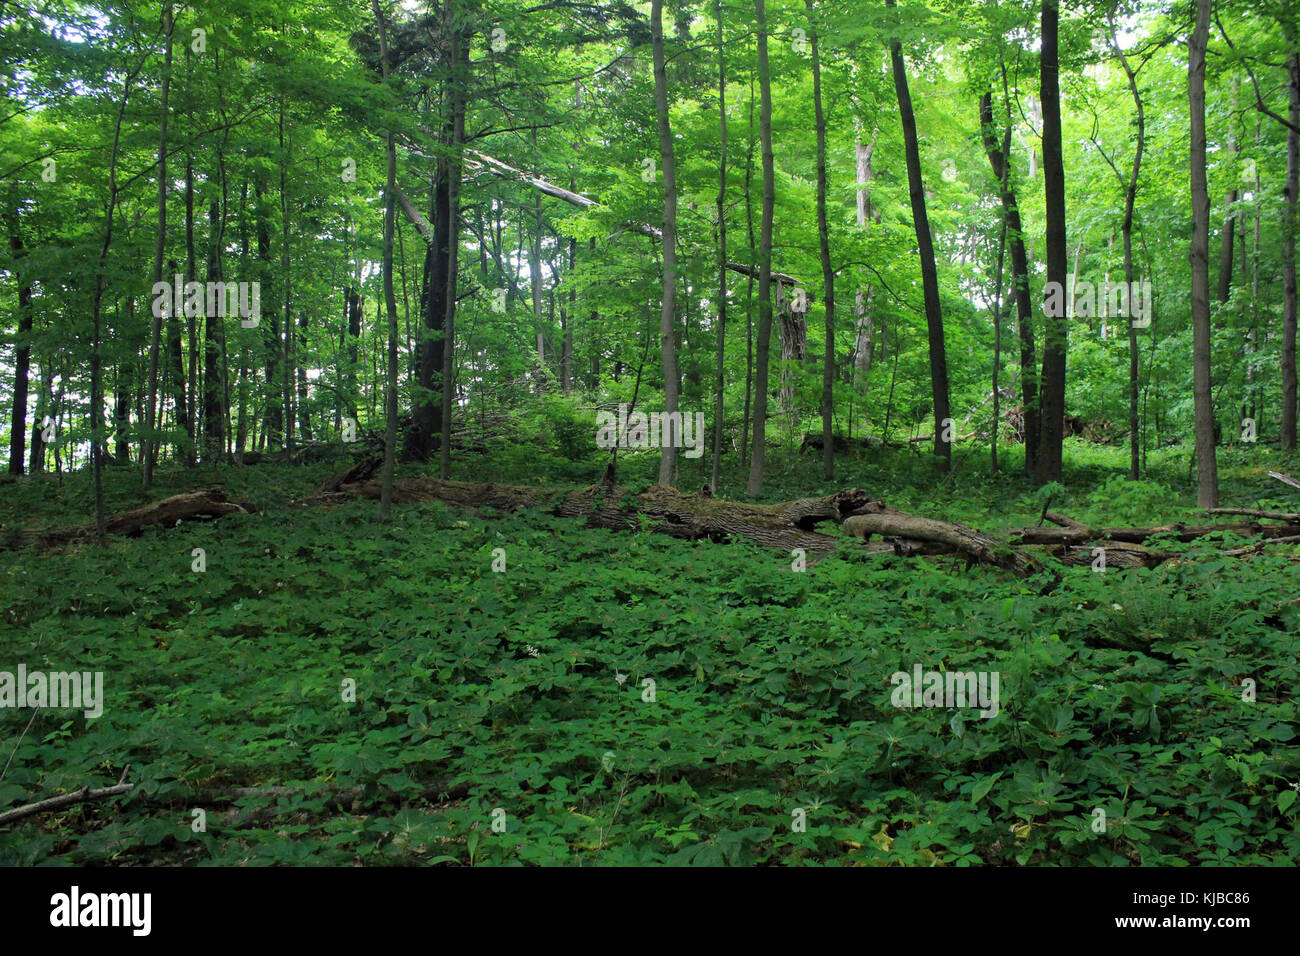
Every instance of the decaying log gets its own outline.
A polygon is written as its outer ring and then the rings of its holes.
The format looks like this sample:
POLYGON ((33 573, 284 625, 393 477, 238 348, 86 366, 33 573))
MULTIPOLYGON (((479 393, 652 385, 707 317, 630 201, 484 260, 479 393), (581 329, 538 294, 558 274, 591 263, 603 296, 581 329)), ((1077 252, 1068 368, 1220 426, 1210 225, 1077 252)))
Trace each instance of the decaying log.
POLYGON ((1125 568, 1142 567, 1153 568, 1177 556, 1168 552, 1151 549, 1141 544, 1115 541, 1105 541, 1100 543, 1081 546, 1064 545, 1047 549, 1064 564, 1075 566, 1092 566, 1099 556, 1095 552, 1099 549, 1104 552, 1104 568, 1125 568))
MULTIPOLYGON (((636 496, 622 488, 599 485, 569 490, 440 480, 422 477, 403 480, 394 486, 392 499, 395 503, 441 501, 471 508, 485 507, 503 511, 537 508, 562 517, 585 518, 589 526, 620 530, 635 530, 647 518, 649 530, 681 538, 720 541, 743 538, 765 547, 786 551, 799 549, 821 555, 839 548, 841 539, 811 530, 822 521, 840 522, 847 516, 886 508, 859 489, 851 489, 821 498, 804 499, 773 505, 762 505, 726 501, 702 495, 685 494, 664 486, 655 486, 636 496)), ((360 483, 340 483, 338 490, 376 499, 380 497, 381 482, 374 478, 360 483)))
POLYGON ((1300 534, 1300 523, 1265 525, 1257 522, 1196 526, 1179 523, 1169 525, 1139 528, 1114 527, 1092 528, 1076 524, 1068 527, 1026 527, 1008 532, 1008 541, 1015 546, 1036 544, 1045 545, 1080 545, 1096 542, 1110 541, 1140 544, 1157 535, 1167 535, 1173 540, 1186 542, 1217 533, 1230 533, 1245 537, 1276 538, 1300 534))
MULTIPOLYGON (((131 536, 138 535, 145 528, 156 525, 173 525, 180 521, 204 518, 216 518, 231 514, 247 514, 252 510, 228 500, 220 488, 208 488, 169 497, 118 516, 107 518, 106 529, 108 534, 131 536)), ((94 523, 66 528, 40 531, 25 531, 22 536, 29 542, 44 547, 95 537, 96 529, 94 523)))
POLYGON ((856 515, 844 520, 844 528, 847 533, 866 540, 873 534, 889 538, 899 538, 942 545, 981 563, 993 564, 1021 575, 1027 575, 1041 569, 1039 562, 1027 554, 1013 549, 1004 541, 960 524, 894 512, 856 515))
POLYGON ((1234 515, 1255 517, 1264 519, 1277 520, 1292 523, 1300 523, 1300 513, 1279 512, 1255 509, 1237 508, 1212 508, 1206 510, 1208 514, 1234 515))

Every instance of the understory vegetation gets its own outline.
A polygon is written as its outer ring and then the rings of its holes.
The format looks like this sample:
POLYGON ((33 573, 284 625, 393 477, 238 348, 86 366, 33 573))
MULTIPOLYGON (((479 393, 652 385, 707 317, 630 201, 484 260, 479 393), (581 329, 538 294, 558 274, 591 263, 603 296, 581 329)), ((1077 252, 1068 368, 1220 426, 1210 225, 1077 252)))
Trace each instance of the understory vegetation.
MULTIPOLYGON (((1245 560, 1215 556, 1230 540, 1165 545, 1186 556, 1154 570, 1065 568, 1055 590, 956 558, 911 559, 836 553, 794 574, 789 558, 742 543, 687 542, 652 533, 618 534, 535 512, 482 516, 437 504, 396 506, 389 526, 376 524, 374 502, 304 503, 334 463, 301 468, 272 465, 159 473, 159 493, 209 481, 261 511, 48 553, 0 551, 5 644, 30 666, 104 671, 107 707, 96 721, 65 711, 0 711, 6 766, 0 804, 115 782, 127 767, 137 792, 29 819, 0 834, 0 864, 724 864, 965 865, 988 863, 1120 865, 1290 864, 1300 853, 1296 798, 1297 580, 1291 545, 1245 560), (892 707, 890 675, 917 662, 930 669, 1000 671, 1001 709, 987 720, 968 709, 892 707), (192 572, 191 549, 206 549, 206 572, 192 572), (506 546, 505 571, 492 572, 493 549, 506 546), (340 685, 355 680, 355 703, 341 701, 340 685), (193 832, 194 809, 206 811, 206 832, 193 832)), ((1043 502, 1021 478, 963 471, 959 447, 953 475, 938 479, 930 455, 884 449, 843 458, 841 480, 919 512, 1000 527, 1035 524, 1043 502)), ((1168 449, 1148 482, 1106 481, 1124 470, 1121 450, 1070 442, 1070 476, 1052 507, 1097 524, 1192 520, 1186 449, 1168 449)), ((88 473, 6 483, 1 499, 5 532, 86 516, 88 473)), ((550 481, 553 462, 567 479, 598 478, 599 462, 568 461, 556 443, 462 464, 460 479, 487 467, 504 481, 550 481)), ((1274 486, 1258 464, 1221 452, 1225 496, 1256 502, 1274 486)), ((823 493, 794 453, 772 461, 773 497, 823 493)), ((146 501, 127 469, 107 470, 111 511, 146 501)), ((630 456, 625 467, 649 483, 653 459, 630 456)))

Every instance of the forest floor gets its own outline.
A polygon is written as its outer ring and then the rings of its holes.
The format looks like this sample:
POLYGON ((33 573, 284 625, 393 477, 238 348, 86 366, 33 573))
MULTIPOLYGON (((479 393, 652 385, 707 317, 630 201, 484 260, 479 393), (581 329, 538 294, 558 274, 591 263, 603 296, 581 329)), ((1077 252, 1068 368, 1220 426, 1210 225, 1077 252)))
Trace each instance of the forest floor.
MULTIPOLYGON (((1296 688, 1300 683, 1300 547, 1282 544, 1249 559, 1221 559, 1219 539, 1163 545, 1187 557, 1149 570, 1061 568, 1055 589, 956 557, 907 558, 840 551, 795 574, 789 557, 742 542, 720 544, 601 530, 534 511, 484 516, 438 504, 400 505, 383 528, 374 501, 306 502, 345 458, 316 465, 163 469, 148 496, 131 468, 106 471, 106 505, 112 514, 173 493, 215 485, 256 512, 42 551, 16 545, 14 532, 89 520, 89 472, 0 483, 0 669, 103 672, 102 716, 87 719, 80 710, 0 708, 0 810, 84 788, 133 782, 131 791, 0 824, 0 864, 749 864, 1291 865, 1300 855, 1296 688), (915 670, 997 675, 996 714, 959 706, 896 707, 894 676, 915 670)), ((986 450, 957 449, 954 474, 941 478, 928 456, 904 449, 839 456, 836 482, 822 482, 816 455, 775 454, 763 500, 778 501, 860 487, 898 509, 995 530, 1038 523, 1044 502, 1018 473, 988 474, 986 450)), ((1186 447, 1152 453, 1148 481, 1125 482, 1126 450, 1069 442, 1066 481, 1050 507, 1086 524, 1205 523, 1194 502, 1186 447)), ((597 482, 605 465, 518 447, 456 461, 452 478, 564 486, 597 482)), ((1266 475, 1269 469, 1295 474, 1296 462, 1265 446, 1219 450, 1223 505, 1297 511, 1297 494, 1266 475)), ((653 459, 620 460, 620 482, 650 485, 653 459)), ((680 488, 702 486, 708 457, 684 464, 680 488)), ((720 495, 741 498, 739 469, 725 472, 720 495)))

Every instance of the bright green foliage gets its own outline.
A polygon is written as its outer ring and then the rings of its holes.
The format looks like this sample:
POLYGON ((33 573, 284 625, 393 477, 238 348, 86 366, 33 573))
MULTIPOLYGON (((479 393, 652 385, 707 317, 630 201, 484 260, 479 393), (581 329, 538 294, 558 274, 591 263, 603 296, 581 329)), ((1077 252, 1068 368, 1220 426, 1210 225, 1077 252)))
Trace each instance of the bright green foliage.
MULTIPOLYGON (((22 735, 0 788, 0 805, 116 780, 127 763, 139 793, 40 817, 0 834, 3 863, 664 864, 824 863, 854 865, 1087 864, 1091 865, 1290 864, 1299 852, 1296 748, 1295 572, 1284 550, 1250 561, 1215 559, 1202 544, 1177 564, 1153 571, 1068 569, 1056 592, 950 559, 925 564, 845 553, 793 573, 788 559, 741 544, 686 543, 650 533, 612 533, 536 513, 482 518, 437 506, 398 506, 391 527, 379 528, 370 502, 299 508, 284 501, 320 478, 261 469, 263 488, 237 488, 269 510, 64 553, 5 552, 0 560, 6 659, 105 671, 105 715, 96 721, 47 710, 22 734, 29 712, 0 711, 5 757, 22 735), (891 707, 891 673, 924 669, 1000 671, 1001 712, 986 721, 970 710, 891 707), (249 797, 231 805, 202 802, 193 793, 254 785, 299 787, 293 796, 249 797), (329 805, 331 793, 361 787, 356 806, 329 805), (192 547, 207 550, 207 572, 190 571, 192 547), (207 809, 207 833, 191 832, 193 808, 207 809), (505 548, 506 572, 492 572, 493 548, 505 548), (343 679, 356 681, 355 704, 340 699, 343 679), (505 832, 491 829, 493 809, 505 810, 505 832), (806 830, 792 831, 794 809, 806 810, 806 830), (1097 808, 1107 815, 1104 835, 1091 830, 1097 808)), ((1033 496, 1006 499, 1006 525, 1033 522, 1033 496)), ((1128 519, 1160 497, 1134 488, 1120 502, 1128 519)))

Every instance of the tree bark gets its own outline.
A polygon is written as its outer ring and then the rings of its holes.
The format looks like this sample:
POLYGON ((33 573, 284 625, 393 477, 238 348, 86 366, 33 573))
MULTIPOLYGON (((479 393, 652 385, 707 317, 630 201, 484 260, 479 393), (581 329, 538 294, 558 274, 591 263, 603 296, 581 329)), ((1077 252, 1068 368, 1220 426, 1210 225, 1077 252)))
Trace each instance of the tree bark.
POLYGON ((9 467, 10 474, 21 475, 24 470, 24 461, 31 350, 31 335, 33 327, 32 288, 30 280, 25 274, 22 261, 26 254, 20 231, 18 214, 12 211, 8 216, 10 245, 13 255, 18 281, 17 305, 18 327, 12 407, 9 467))
MULTIPOLYGON (((1032 305, 1029 292, 1027 259, 1017 198, 1010 178, 1009 149, 999 146, 993 134, 992 95, 987 92, 981 100, 981 118, 985 147, 995 176, 1004 184, 1001 200, 1011 248, 1013 296, 1017 306, 1017 324, 1020 347, 1020 376, 1026 475, 1036 475, 1040 437, 1040 424, 1037 362, 1034 338, 1032 305)), ((1006 102, 1007 119, 1006 130, 1011 131, 1010 103, 1006 102)), ((1004 99, 1007 94, 1004 78, 1004 99)))
MULTIPOLYGON (((1145 142, 1145 113, 1135 74, 1119 44, 1113 16, 1108 18, 1109 40, 1124 71, 1135 106, 1136 144, 1131 170, 1125 193, 1125 211, 1121 227, 1123 246, 1125 280, 1129 295, 1130 306, 1126 311, 1129 352, 1129 384, 1130 480, 1137 481, 1140 477, 1139 376, 1139 351, 1136 327, 1133 320, 1131 302, 1135 281, 1132 242, 1134 209, 1145 142)), ((1231 253, 1227 272, 1231 271, 1231 253)))
MULTIPOLYGON (((167 162, 168 105, 174 26, 172 7, 169 1, 163 8, 163 21, 165 52, 160 98, 157 216, 153 273, 154 284, 162 281, 166 235, 167 162)), ((158 422, 158 376, 163 316, 172 312, 171 297, 163 312, 154 316, 151 330, 147 388, 145 437, 141 445, 142 486, 146 489, 151 488, 157 443, 155 434, 158 422)))
MULTIPOLYGON (((668 104, 662 19, 662 0, 653 0, 651 12, 652 47, 658 132, 663 181, 664 203, 662 238, 663 279, 660 337, 665 409, 669 422, 679 413, 679 385, 676 351, 674 340, 677 272, 676 257, 677 207, 674 151, 668 104)), ((659 484, 673 486, 677 460, 677 435, 670 435, 660 443, 659 484)))
MULTIPOLYGON (((835 372, 834 333, 834 273, 831 262, 826 205, 827 176, 826 169, 826 124, 821 95, 821 76, 818 31, 814 28, 811 38, 811 43, 816 143, 817 208, 819 249, 823 278, 823 290, 825 317, 825 337, 821 405, 823 445, 823 467, 825 480, 832 481, 834 476, 833 412, 834 408, 833 389, 835 372)), ((815 16, 813 0, 805 0, 810 20, 815 16)))
POLYGON ((771 286, 772 275, 771 262, 775 184, 771 123, 772 109, 765 0, 755 0, 758 56, 757 72, 760 91, 760 131, 763 189, 759 254, 759 318, 758 337, 755 352, 755 375, 751 461, 747 492, 752 498, 761 495, 765 464, 768 381, 772 319, 771 286))
POLYGON ((1287 61, 1290 123, 1287 138, 1287 175, 1285 193, 1286 202, 1283 253, 1283 275, 1284 297, 1282 359, 1282 449, 1293 450, 1297 443, 1297 372, 1296 361, 1297 307, 1296 233, 1300 226, 1300 134, 1297 130, 1300 126, 1300 53, 1290 56, 1287 61))
POLYGON ((727 248, 726 216, 727 166, 727 130, 725 54, 722 0, 714 0, 717 41, 720 138, 719 187, 716 203, 719 243, 718 276, 718 323, 716 353, 714 423, 710 489, 713 494, 719 493, 723 430, 725 407, 725 342, 727 311, 727 280, 726 276, 727 248))
MULTIPOLYGON (((447 207, 448 227, 447 234, 445 311, 443 325, 442 362, 440 372, 440 413, 439 476, 444 479, 449 476, 454 389, 455 327, 460 229, 460 176, 449 176, 447 207)), ((459 169, 460 163, 458 157, 464 137, 465 85, 468 81, 469 59, 468 37, 457 27, 450 32, 450 60, 453 72, 449 95, 452 118, 451 150, 453 158, 450 162, 453 168, 459 169)))
MULTIPOLYGON (((1048 283, 1059 283, 1058 289, 1066 289, 1068 262, 1065 192, 1059 83, 1058 45, 1059 0, 1043 0, 1041 15, 1041 50, 1040 95, 1043 119, 1043 167, 1045 184, 1046 258, 1048 283)), ((1064 414, 1069 319, 1062 308, 1059 315, 1045 317, 1044 351, 1041 384, 1041 410, 1038 482, 1042 484, 1061 480, 1063 460, 1064 414)))
POLYGON ((1195 429, 1195 454, 1198 480, 1197 499, 1199 508, 1212 508, 1218 505, 1218 491, 1211 370, 1211 341, 1208 264, 1209 201, 1206 167, 1205 62, 1212 0, 1196 0, 1196 26, 1189 40, 1190 166, 1191 199, 1193 210, 1193 225, 1191 241, 1191 309, 1192 313, 1195 429))
MULTIPOLYGON (((396 156, 394 134, 390 128, 386 137, 387 168, 382 269, 385 305, 388 322, 388 367, 387 371, 385 451, 381 483, 379 521, 388 522, 393 492, 395 464, 398 402, 397 381, 398 322, 393 277, 393 256, 396 198, 396 156)), ((379 31, 381 72, 383 81, 387 87, 389 75, 386 22, 378 0, 372 0, 372 7, 379 31)))
MULTIPOLYGON (((895 40, 890 43, 890 55, 904 139, 911 206, 917 242, 927 324, 933 410, 935 423, 933 453, 942 459, 944 471, 951 469, 951 440, 953 436, 943 322, 932 238, 926 207, 916 124, 900 41, 895 40)), ((886 7, 895 8, 895 0, 886 0, 886 7)))

